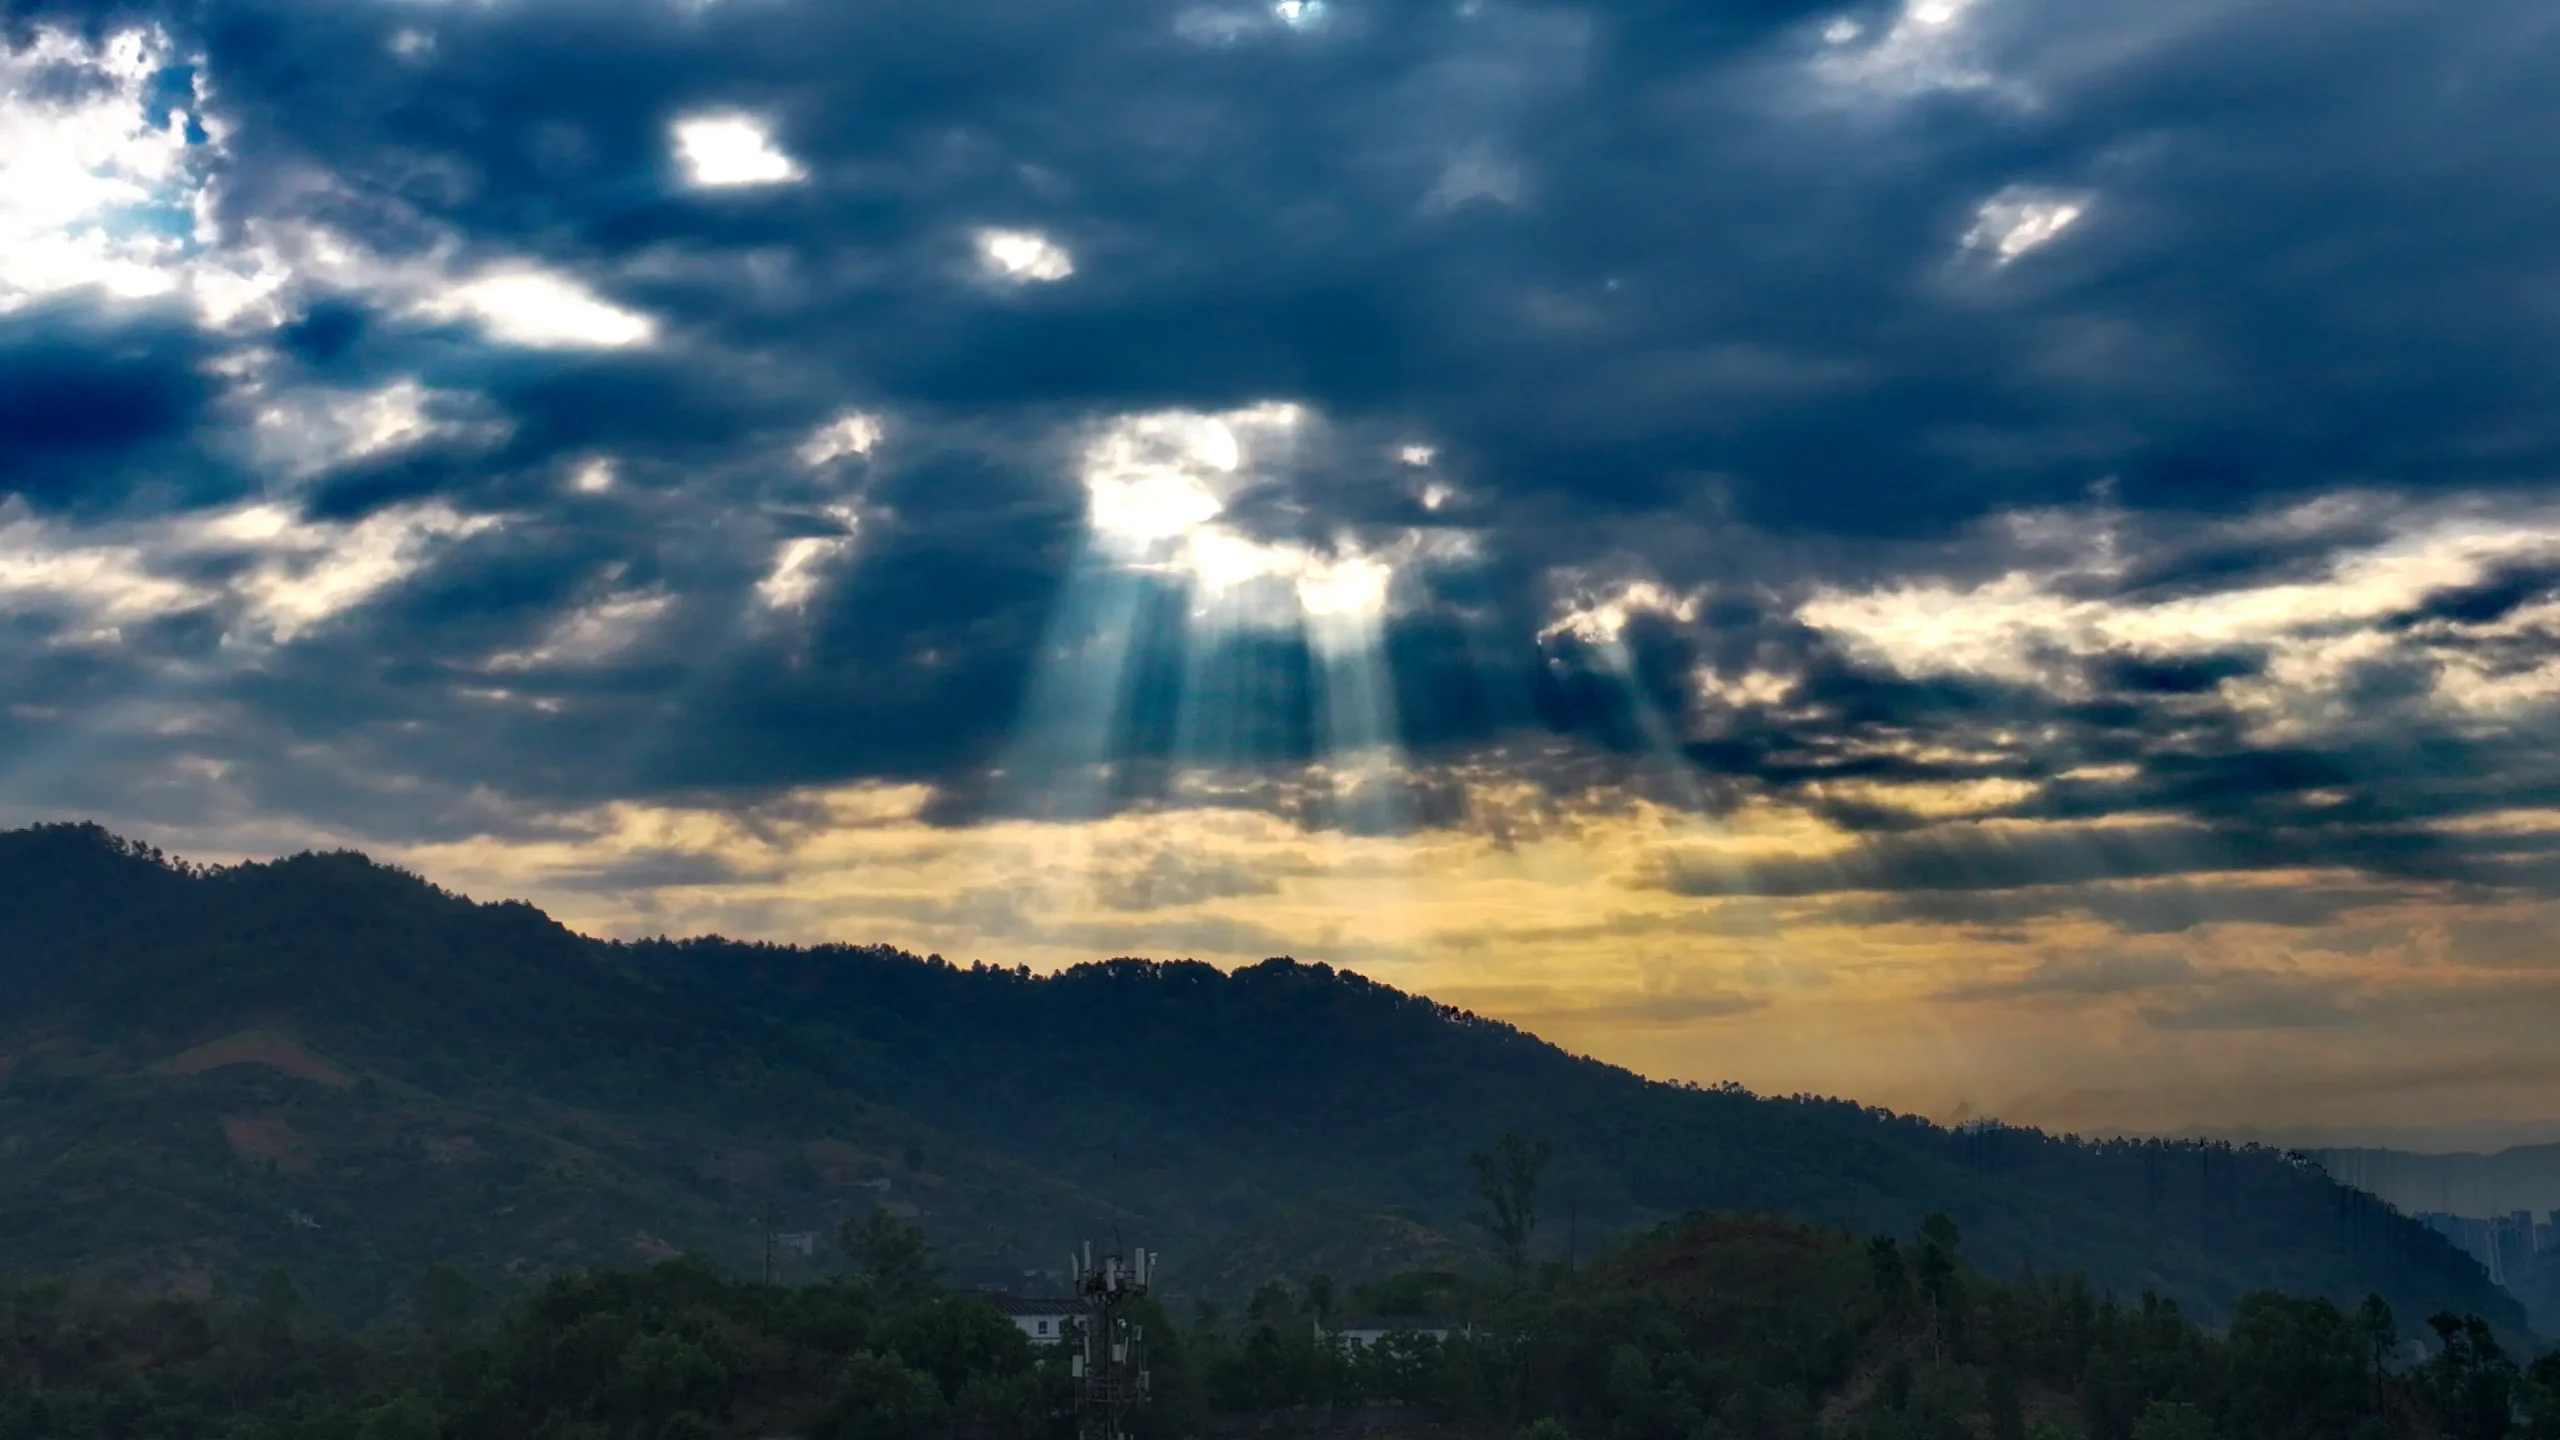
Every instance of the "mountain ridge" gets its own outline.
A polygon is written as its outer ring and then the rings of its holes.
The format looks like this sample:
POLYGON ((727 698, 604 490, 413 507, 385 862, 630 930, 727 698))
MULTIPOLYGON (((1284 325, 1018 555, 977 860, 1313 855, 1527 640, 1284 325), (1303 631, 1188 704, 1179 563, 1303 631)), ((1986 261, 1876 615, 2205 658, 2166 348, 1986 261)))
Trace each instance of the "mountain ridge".
POLYGON ((350 853, 191 868, 88 825, 0 832, 0 1150, 18 1160, 0 1198, 0 1268, 97 1271, 234 1274, 259 1261, 326 1271, 313 1289, 355 1313, 393 1302, 402 1270, 452 1257, 493 1276, 529 1276, 671 1245, 754 1264, 749 1234, 820 1227, 885 1198, 916 1211, 974 1275, 1030 1280, 1064 1241, 1115 1221, 1195 1255, 1316 1201, 1463 1236, 1468 1152, 1513 1128, 1558 1142, 1548 1202, 1597 1236, 1695 1209, 1771 1211, 1854 1232, 1903 1232, 1930 1210, 1955 1214, 1986 1265, 2081 1272, 2120 1294, 2157 1289, 2208 1315, 2263 1287, 2356 1300, 2373 1288, 2407 1313, 2462 1309, 2521 1334, 2524 1312, 2442 1239, 2279 1151, 2081 1140, 1995 1126, 1955 1130, 1845 1101, 1653 1082, 1502 1024, 1324 965, 1278 959, 1225 972, 1193 961, 1108 960, 1047 975, 856 946, 782 946, 717 939, 604 942, 577 935, 523 902, 478 903, 350 853), (151 1065, 262 1026, 354 1078, 343 1088, 253 1064, 153 1073, 151 1065), (65 1185, 92 1199, 86 1214, 61 1214, 65 1185))

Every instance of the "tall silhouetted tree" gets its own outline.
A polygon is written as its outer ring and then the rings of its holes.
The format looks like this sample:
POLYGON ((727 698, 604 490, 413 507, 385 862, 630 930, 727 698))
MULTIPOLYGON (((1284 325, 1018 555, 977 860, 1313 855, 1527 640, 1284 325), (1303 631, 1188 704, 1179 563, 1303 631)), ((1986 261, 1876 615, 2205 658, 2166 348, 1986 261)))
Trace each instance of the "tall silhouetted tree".
POLYGON ((1943 1213, 1933 1213, 1923 1219, 1920 1229, 1920 1244, 1913 1267, 1919 1288, 1929 1303, 1933 1346, 1951 1342, 1961 1313, 1962 1279, 1958 1265, 1960 1233, 1954 1221, 1943 1213))
POLYGON ((1530 1243, 1537 1224, 1537 1193, 1542 1172, 1552 1156, 1554 1146, 1544 1138, 1533 1143, 1515 1131, 1505 1133, 1490 1151, 1470 1155, 1475 1191, 1484 1208, 1470 1215, 1470 1220, 1489 1234, 1506 1264, 1515 1271, 1526 1268, 1530 1243))
POLYGON ((898 1219, 884 1209, 875 1208, 864 1215, 847 1219, 839 1230, 839 1242, 865 1286, 884 1299, 897 1302, 913 1301, 929 1294, 942 1272, 921 1229, 898 1219))
POLYGON ((2479 1316, 2438 1313, 2427 1322, 2439 1340, 2440 1350, 2419 1370, 2417 1387, 2447 1440, 2505 1440, 2511 1425, 2519 1372, 2484 1321, 2479 1316))
POLYGON ((429 1266, 418 1279, 414 1299, 415 1314, 422 1330, 440 1346, 449 1345, 463 1336, 476 1312, 481 1297, 477 1288, 459 1268, 445 1261, 429 1266))
POLYGON ((1335 1311, 1335 1284, 1330 1274, 1318 1273, 1309 1277, 1306 1283, 1307 1301, 1310 1312, 1319 1323, 1329 1326, 1335 1311))
POLYGON ((2390 1356, 2399 1344, 2394 1314, 2388 1303, 2378 1294, 2369 1293, 2358 1310, 2358 1321, 2365 1343, 2368 1374, 2375 1403, 2379 1404, 2383 1392, 2390 1356))
POLYGON ((1867 1249, 1872 1285, 1888 1316, 1898 1322, 1908 1314, 1912 1291, 1910 1274, 1897 1241, 1890 1234, 1872 1237, 1867 1249))

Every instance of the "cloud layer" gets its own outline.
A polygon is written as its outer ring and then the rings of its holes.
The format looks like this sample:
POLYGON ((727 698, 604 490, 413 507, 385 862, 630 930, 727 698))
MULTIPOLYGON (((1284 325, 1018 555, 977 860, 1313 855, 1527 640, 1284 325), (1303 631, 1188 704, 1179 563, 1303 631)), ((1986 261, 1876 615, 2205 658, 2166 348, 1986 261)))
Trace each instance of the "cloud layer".
POLYGON ((2560 191, 2537 146, 2560 116, 2560 29, 2531 4, 2345 3, 2307 15, 2229 0, 2174 0, 2107 13, 2020 0, 1847 5, 1280 4, 511 0, 6 4, 0 73, 0 812, 97 815, 200 854, 357 842, 620 929, 706 925, 1074 960, 1109 951, 1332 957, 1494 1008, 1656 1070, 2085 1123, 2307 1122, 2378 1075, 2397 1122, 2560 1116, 2516 1014, 2549 1017, 2534 934, 2559 892, 2560 270, 2544 240, 2560 191))

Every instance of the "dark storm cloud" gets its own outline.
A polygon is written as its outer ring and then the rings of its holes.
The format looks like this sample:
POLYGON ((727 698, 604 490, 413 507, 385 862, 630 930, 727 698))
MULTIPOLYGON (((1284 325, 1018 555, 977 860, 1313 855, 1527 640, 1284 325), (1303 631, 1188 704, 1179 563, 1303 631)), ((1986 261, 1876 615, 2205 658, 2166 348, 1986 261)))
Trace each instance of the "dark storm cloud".
MULTIPOLYGON (((2280 829, 2180 822, 2139 825, 2057 825, 2008 832, 1966 825, 1879 837, 1836 857, 1770 859, 1752 864, 1665 856, 1641 881, 1649 887, 1692 896, 1808 896, 1859 892, 1972 894, 2259 871, 2347 869, 2401 881, 2455 885, 2471 882, 2545 891, 2560 879, 2559 841, 2539 834, 2453 833, 2418 827, 2314 825, 2280 829)), ((2142 902, 2125 897, 2104 901, 2074 896, 2074 907, 2121 915, 2142 902)), ((2245 907, 2216 916, 2217 901, 2195 901, 2204 918, 2254 918, 2245 907)), ((2178 907, 2174 896, 2155 901, 2164 912, 2178 907)))
POLYGON ((119 502, 137 487, 155 489, 162 504, 194 498, 230 479, 217 468, 201 474, 183 445, 216 393, 201 368, 213 348, 174 309, 125 307, 104 313, 82 305, 49 304, 0 316, 0 499, 14 493, 47 508, 99 509, 119 502))
MULTIPOLYGON (((89 794, 114 795, 172 752, 214 756, 254 803, 412 834, 470 832, 479 787, 541 807, 641 794, 748 795, 864 778, 931 782, 938 821, 1020 810, 1035 677, 1085 550, 1076 458, 1097 416, 1294 398, 1318 413, 1306 453, 1230 517, 1251 537, 1320 546, 1408 527, 1466 533, 1470 562, 1408 566, 1381 638, 1393 736, 1422 769, 1388 805, 1319 797, 1282 772, 1323 755, 1324 670, 1303 627, 1197 634, 1171 585, 1146 594, 1112 713, 1104 807, 1163 799, 1185 760, 1227 766, 1227 799, 1364 830, 1518 821, 1470 808, 1460 777, 1494 765, 1557 796, 1636 793, 1709 812, 1772 796, 1872 838, 1847 858, 1658 876, 1684 894, 1967 893, 2293 866, 2535 889, 2553 866, 2525 843, 2434 835, 2430 822, 2560 795, 2541 745, 2431 711, 2432 650, 2360 661, 2338 726, 2309 740, 2265 741, 2231 694, 2269 673, 2263 648, 2038 656, 2039 676, 1902 672, 1795 618, 1816 588, 1982 582, 2090 538, 1996 541, 1976 522, 2017 506, 2104 505, 2121 530, 2118 564, 2051 587, 2090 604, 2154 604, 2325 574, 2343 552, 2390 538, 2387 509, 2255 525, 2248 518, 2339 487, 2537 493, 2560 460, 2560 271, 2544 243, 2560 184, 2531 147, 2560 120, 2560 40, 2531 5, 2347 4, 2310 16, 2194 0, 2108 13, 1985 0, 1936 33, 1884 6, 1333 4, 1302 30, 1253 5, 646 4, 529 0, 460 7, 207 0, 155 12, 201 66, 223 126, 218 246, 318 225, 373 255, 377 279, 297 273, 263 386, 343 397, 414 378, 450 433, 328 465, 287 495, 303 521, 353 527, 431 505, 492 522, 291 643, 216 665, 219 605, 126 624, 111 655, 67 656, 67 621, 32 616, 0 637, 17 756, 69 742, 87 706, 184 685, 221 723, 91 748, 89 794), (605 354, 504 345, 381 277, 543 264, 655 323, 655 343, 605 354), (675 116, 735 107, 764 116, 802 184, 688 191, 667 140, 675 116), (1564 573, 1694 597, 1686 612, 1637 611, 1604 637, 1547 632, 1564 573), (1893 789, 1991 781, 2031 787, 1995 817, 2054 827, 2005 839, 1950 828, 1893 789), (1061 284, 990 282, 972 249, 982 225, 1041 232, 1074 256, 1061 284), (2081 205, 2054 242, 2000 263, 1988 202, 2081 205), (795 447, 848 408, 886 417, 876 454, 812 468, 795 447), (799 602, 768 593, 786 542, 842 539, 799 602), (650 624, 583 659, 577 637, 641 602, 650 624), (1448 508, 1429 508, 1398 444, 1428 444, 1448 508), (1185 693, 1226 706, 1213 749, 1183 723, 1185 693), (567 474, 601 456, 613 487, 581 494, 567 474)), ((208 362, 252 342, 83 301, 0 315, 0 482, 50 517, 235 496, 251 384, 208 362)), ((2541 642, 2485 634, 2551 589, 2538 560, 2446 588, 2376 628, 2529 669, 2541 642)), ((2135 930, 2251 913, 2218 898, 2114 919, 2135 930)), ((11 0, 15 25, 135 14, 11 0)))
POLYGON ((1924 890, 1876 899, 1841 902, 1821 912, 1828 919, 1857 924, 1900 921, 1930 924, 2007 925, 2062 916, 2084 916, 2105 922, 2121 934, 2179 934, 2202 925, 2232 923, 2271 925, 2307 929, 2324 926, 2359 908, 2385 908, 2425 896, 2418 887, 2220 884, 2208 877, 2185 878, 2170 884, 2067 884, 2055 887, 1984 890, 1924 890))
MULTIPOLYGON (((2059 16, 1991 5, 1977 13, 1981 65, 2037 92, 2032 106, 1964 92, 1820 98, 1803 31, 1631 10, 1344 10, 1328 32, 1187 44, 1161 6, 1086 7, 1071 17, 972 7, 680 11, 549 3, 429 20, 439 48, 416 70, 311 62, 380 48, 412 16, 389 8, 218 7, 204 29, 242 109, 244 168, 305 158, 359 177, 480 242, 602 262, 655 246, 784 250, 794 305, 774 315, 723 287, 658 284, 655 296, 697 332, 778 346, 880 392, 953 405, 1221 403, 1286 392, 1350 413, 1395 412, 1444 434, 1454 459, 1507 490, 1640 510, 1680 496, 1684 471, 1730 474, 1745 516, 1824 528, 1938 524, 1997 502, 2062 497, 2115 472, 2138 498, 2224 504, 2377 466, 2385 449, 2430 448, 2420 481, 2478 479, 2484 465, 2441 444, 2447 433, 2531 417, 2536 397, 2460 379, 2502 372, 2534 333, 2452 327, 2454 266, 2410 270, 2412 251, 2497 244, 2493 215, 2549 200, 2522 174, 2466 205, 2439 193, 2498 159, 2461 143, 2464 117, 2540 104, 2512 83, 2430 94, 2451 175, 2343 163, 2308 175, 2286 155, 2387 145, 2426 82, 2471 65, 2513 25, 2493 12, 2454 25, 2371 6, 2325 26, 2277 25, 2238 8, 2172 7, 2153 42, 2094 72, 2059 16), (673 110, 716 103, 765 107, 822 184, 761 197, 668 198, 662 124, 673 110), (1999 276, 1949 273, 1973 205, 2017 179, 2098 193, 2081 233, 1999 276), (954 234, 986 221, 1049 227, 1084 257, 1076 286, 980 304, 955 277, 954 234), (1522 198, 1427 212, 1423 202, 1477 148, 1521 172, 1522 198), (2453 204, 2417 236, 2361 235, 2340 253, 2338 215, 2407 208, 2401 189, 2453 204), (2429 363, 2390 361, 2375 313, 2439 330, 2429 363), (2316 296, 2271 274, 2314 245, 2330 258, 2316 296), (2296 365, 2348 337, 2379 366, 2296 365), (896 344, 813 344, 817 328, 896 344), (2281 108, 2255 98, 2271 74, 2293 97, 2281 108)), ((2548 444, 2512 436, 2497 468, 2529 474, 2548 444)))
POLYGON ((2500 621, 2530 601, 2544 598, 2560 587, 2560 568, 2548 565, 2524 565, 2503 569, 2479 582, 2437 593, 2404 615, 2393 617, 2394 626, 2406 627, 2438 622, 2460 625, 2484 625, 2500 621))

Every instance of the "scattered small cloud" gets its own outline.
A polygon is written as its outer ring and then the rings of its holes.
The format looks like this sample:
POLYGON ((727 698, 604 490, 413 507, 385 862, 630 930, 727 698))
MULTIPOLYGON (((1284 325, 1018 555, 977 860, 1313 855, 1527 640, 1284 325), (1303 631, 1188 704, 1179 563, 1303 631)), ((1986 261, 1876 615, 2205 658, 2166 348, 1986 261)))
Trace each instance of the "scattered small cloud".
POLYGON ((992 276, 1019 283, 1055 283, 1075 275, 1075 263, 1067 250, 1039 232, 990 228, 976 232, 977 251, 982 265, 992 276))
POLYGON ((1987 254, 1997 264, 2004 266, 2052 243, 2085 218, 2093 202, 2089 196, 2044 190, 2025 186, 2010 186, 1982 203, 1961 242, 1964 249, 1987 254))
POLYGON ((813 468, 823 467, 841 459, 868 456, 884 436, 884 429, 878 417, 864 412, 847 412, 817 429, 803 442, 798 452, 803 462, 813 468))

